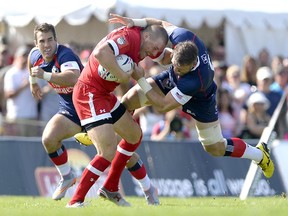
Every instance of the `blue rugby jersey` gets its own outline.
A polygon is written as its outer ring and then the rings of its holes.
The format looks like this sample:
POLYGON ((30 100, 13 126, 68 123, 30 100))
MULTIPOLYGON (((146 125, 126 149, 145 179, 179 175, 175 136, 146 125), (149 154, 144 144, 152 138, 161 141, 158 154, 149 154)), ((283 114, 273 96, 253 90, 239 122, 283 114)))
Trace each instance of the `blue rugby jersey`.
POLYGON ((218 113, 216 105, 216 92, 217 88, 216 84, 213 80, 214 76, 214 69, 207 50, 203 42, 192 32, 184 28, 174 26, 168 29, 168 35, 173 47, 175 47, 178 43, 190 40, 194 42, 198 49, 198 64, 188 73, 183 76, 179 76, 174 73, 173 66, 170 67, 165 71, 153 77, 160 89, 166 94, 170 91, 175 99, 181 104, 183 111, 189 114, 198 121, 205 122, 210 122, 218 120, 218 113))
MULTIPOLYGON (((63 45, 58 44, 56 53, 55 53, 52 61, 48 63, 44 60, 42 55, 38 48, 34 48, 31 53, 30 57, 30 61, 31 65, 36 66, 40 66, 44 71, 48 72, 57 73, 61 73, 61 67, 62 65, 67 68, 68 67, 69 69, 69 64, 71 64, 71 62, 77 62, 77 63, 81 72, 83 68, 83 66, 78 56, 69 48, 63 45)), ((73 106, 72 97, 73 87, 62 86, 52 83, 48 82, 59 95, 60 97, 60 103, 65 106, 73 106)), ((76 69, 78 68, 73 68, 72 64, 70 69, 76 69)))

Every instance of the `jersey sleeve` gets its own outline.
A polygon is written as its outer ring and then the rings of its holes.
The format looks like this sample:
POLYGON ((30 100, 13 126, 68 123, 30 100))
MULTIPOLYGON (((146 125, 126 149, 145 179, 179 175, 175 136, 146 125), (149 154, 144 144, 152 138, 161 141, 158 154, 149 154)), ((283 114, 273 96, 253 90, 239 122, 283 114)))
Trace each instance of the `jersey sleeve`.
POLYGON ((63 71, 67 70, 71 69, 69 70, 73 69, 80 70, 80 67, 78 63, 76 62, 78 61, 68 61, 60 65, 60 70, 63 71))
POLYGON ((180 91, 177 87, 175 87, 170 91, 175 100, 182 105, 186 104, 192 97, 193 96, 187 95, 186 95, 180 91))
POLYGON ((174 48, 178 43, 183 42, 188 40, 192 40, 193 41, 195 39, 196 35, 192 33, 192 32, 187 29, 178 27, 174 28, 170 27, 172 28, 168 30, 171 31, 168 33, 170 42, 172 43, 172 47, 174 48))
POLYGON ((70 70, 72 69, 81 70, 82 66, 79 59, 71 50, 67 49, 63 49, 59 55, 58 61, 60 68, 61 71, 70 70))
POLYGON ((168 35, 168 37, 170 37, 174 30, 178 28, 177 26, 173 25, 171 26, 165 27, 165 29, 168 35))
POLYGON ((32 68, 33 66, 39 58, 40 58, 41 54, 38 48, 36 47, 34 47, 30 52, 30 59, 29 57, 30 62, 29 63, 31 64, 32 68))
POLYGON ((109 43, 109 44, 113 50, 115 56, 119 55, 121 53, 129 52, 130 47, 129 36, 126 31, 119 31, 117 32, 107 39, 107 43, 109 43))

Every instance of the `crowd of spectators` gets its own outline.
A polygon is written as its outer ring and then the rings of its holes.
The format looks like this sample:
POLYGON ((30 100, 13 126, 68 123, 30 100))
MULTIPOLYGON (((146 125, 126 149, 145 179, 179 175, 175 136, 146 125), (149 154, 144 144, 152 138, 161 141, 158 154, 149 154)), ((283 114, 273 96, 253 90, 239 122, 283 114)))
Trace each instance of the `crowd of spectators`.
MULTIPOLYGON (((262 131, 268 124, 283 93, 287 90, 288 82, 288 57, 280 56, 270 56, 268 50, 264 49, 259 52, 259 55, 255 57, 247 55, 242 60, 242 65, 226 65, 224 59, 215 58, 213 62, 215 73, 214 79, 218 87, 218 93, 217 98, 220 120, 224 137, 237 137, 251 139, 256 139, 260 138, 262 131)), ((27 44, 20 47, 12 54, 8 45, 0 41, 0 135, 11 136, 41 136, 44 127, 47 122, 58 110, 58 96, 46 81, 41 80, 39 83, 44 93, 43 98, 40 102, 33 99, 29 90, 28 79, 28 74, 26 62, 27 55, 32 46, 27 44)), ((134 116, 141 126, 143 133, 145 139, 158 140, 181 140, 186 139, 193 140, 197 140, 193 118, 185 116, 181 110, 177 110, 163 114, 158 112, 152 107, 145 107, 135 111, 134 116)), ((145 68, 147 76, 152 76, 165 69, 165 67, 155 64, 152 60, 146 59, 140 64, 145 68)), ((277 130, 279 138, 288 138, 287 115, 287 107, 277 124, 277 130)), ((73 49, 79 56, 84 65, 92 51, 90 47, 81 48, 74 43, 65 44, 73 49)), ((132 79, 130 84, 124 85, 120 85, 116 90, 116 94, 120 97, 135 83, 132 79)))

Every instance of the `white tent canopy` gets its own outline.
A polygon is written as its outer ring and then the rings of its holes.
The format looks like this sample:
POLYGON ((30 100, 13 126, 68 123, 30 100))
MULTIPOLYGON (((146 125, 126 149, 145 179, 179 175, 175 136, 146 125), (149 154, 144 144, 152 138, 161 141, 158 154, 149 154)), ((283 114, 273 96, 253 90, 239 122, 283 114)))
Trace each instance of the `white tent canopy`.
MULTIPOLYGON (((111 9, 115 4, 115 0, 82 0, 78 2, 72 1, 72 2, 61 0, 52 0, 46 3, 40 2, 36 0, 23 1, 21 0, 13 0, 11 1, 6 1, 0 8, 0 22, 7 24, 7 28, 4 33, 9 36, 8 40, 12 51, 15 50, 18 45, 24 43, 33 43, 33 30, 36 24, 44 22, 50 23, 56 26, 58 39, 60 43, 65 43, 76 42, 82 45, 91 44, 95 44, 107 34, 109 30, 109 26, 107 23, 107 18, 111 9)), ((1 35, 1 27, 0 29, 0 37, 1 35)))
POLYGON ((156 1, 154 0, 122 0, 116 2, 116 12, 120 14, 125 14, 130 17, 134 17, 138 18, 145 17, 152 17, 165 20, 179 26, 184 22, 192 29, 200 28, 204 23, 213 28, 219 26, 225 19, 225 42, 226 60, 228 64, 242 64, 242 59, 245 54, 249 54, 256 57, 261 49, 265 48, 269 50, 271 56, 278 55, 282 55, 288 57, 288 13, 287 0, 275 0, 271 1, 249 0, 234 1, 228 0, 216 0, 194 1, 180 0, 169 2, 161 0, 156 1))
POLYGON ((176 25, 180 25, 185 20, 191 28, 200 28, 204 21, 211 27, 215 27, 219 25, 224 18, 238 27, 242 27, 244 25, 251 27, 262 28, 269 26, 273 28, 288 28, 288 16, 287 0, 262 1, 258 0, 243 0, 239 1, 223 0, 217 0, 219 1, 211 0, 200 1, 190 0, 191 1, 183 0, 178 0, 173 2, 169 2, 162 0, 155 1, 155 0, 121 0, 116 2, 116 12, 121 14, 125 13, 129 16, 136 17, 153 17, 166 20, 176 25))
POLYGON ((42 3, 37 0, 31 0, 27 1, 19 0, 6 1, 5 4, 1 5, 0 12, 0 20, 5 20, 10 26, 19 27, 24 27, 28 25, 34 19, 36 23, 47 22, 56 25, 63 19, 70 25, 82 25, 88 22, 91 16, 94 16, 98 19, 102 21, 106 21, 110 10, 115 4, 115 0, 104 0, 106 1, 98 0, 82 0, 78 2, 70 2, 62 0, 52 0, 45 4, 42 3))
POLYGON ((0 20, 5 21, 12 30, 20 35, 22 34, 25 42, 33 40, 33 28, 35 23, 48 22, 56 25, 59 37, 71 41, 85 41, 95 43, 109 31, 109 26, 107 20, 110 11, 129 16, 138 18, 145 17, 153 17, 166 20, 174 24, 179 26, 185 23, 192 29, 198 29, 202 27, 204 23, 209 27, 214 28, 218 26, 225 21, 225 42, 226 60, 228 64, 234 63, 241 64, 242 58, 245 54, 250 54, 256 57, 259 51, 263 48, 267 48, 271 55, 282 55, 287 56, 288 44, 287 40, 288 32, 288 13, 287 0, 275 0, 271 1, 249 0, 234 1, 228 0, 208 0, 204 1, 186 0, 179 0, 172 2, 161 0, 82 0, 78 2, 69 2, 62 0, 50 0, 47 4, 34 0, 25 1, 19 0, 6 1, 0 8, 0 20))

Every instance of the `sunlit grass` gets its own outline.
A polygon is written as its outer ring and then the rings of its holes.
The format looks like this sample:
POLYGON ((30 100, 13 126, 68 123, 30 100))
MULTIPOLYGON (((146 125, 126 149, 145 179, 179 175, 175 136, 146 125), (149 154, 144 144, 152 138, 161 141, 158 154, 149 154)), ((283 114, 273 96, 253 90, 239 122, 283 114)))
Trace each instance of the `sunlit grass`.
POLYGON ((249 199, 243 201, 236 197, 223 197, 189 198, 172 198, 160 197, 161 205, 159 206, 148 206, 144 198, 138 197, 125 197, 131 203, 133 207, 119 207, 112 203, 101 199, 87 199, 86 202, 90 203, 86 207, 77 209, 71 209, 65 208, 65 206, 69 200, 65 198, 60 201, 55 201, 51 199, 41 197, 0 196, 0 215, 22 215, 39 215, 44 216, 48 215, 55 216, 59 215, 64 216, 84 215, 85 216, 95 215, 100 216, 104 215, 127 216, 131 215, 136 216, 150 216, 157 215, 170 216, 175 215, 208 216, 206 215, 219 216, 229 215, 234 216, 257 216, 255 215, 263 216, 267 215, 278 216, 288 216, 288 202, 286 198, 282 197, 249 198, 249 199))

